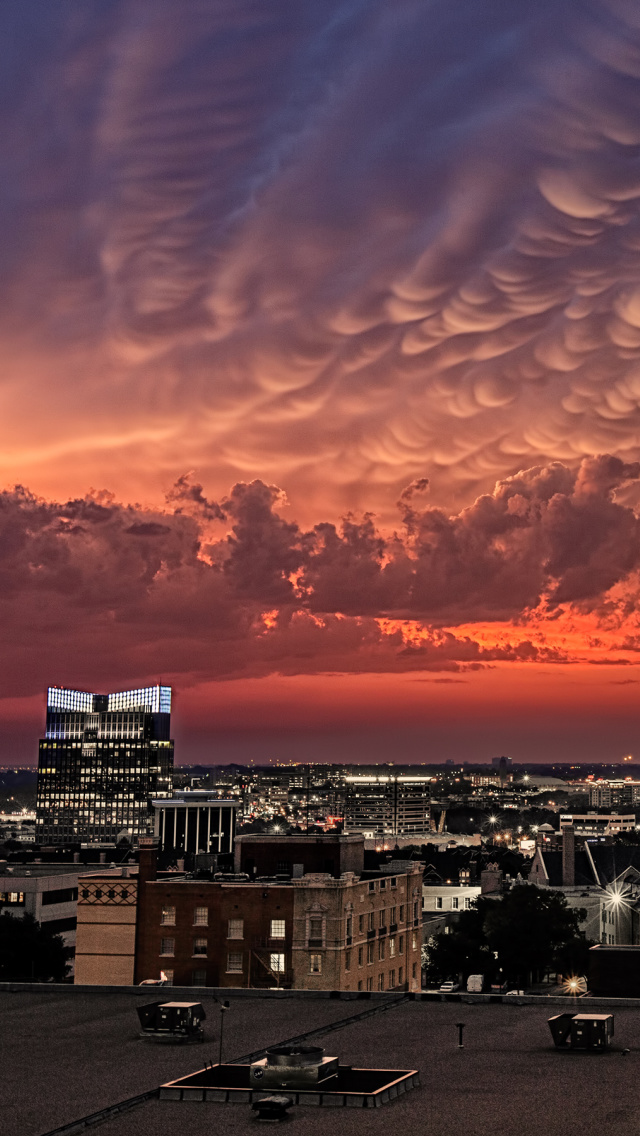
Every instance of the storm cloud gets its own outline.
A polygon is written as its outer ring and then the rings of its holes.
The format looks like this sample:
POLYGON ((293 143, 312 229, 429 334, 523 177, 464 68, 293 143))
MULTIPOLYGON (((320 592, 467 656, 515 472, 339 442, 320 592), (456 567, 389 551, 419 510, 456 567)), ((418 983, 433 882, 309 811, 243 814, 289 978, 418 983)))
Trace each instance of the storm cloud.
POLYGON ((0 495, 0 622, 4 644, 1 681, 9 696, 29 696, 63 671, 59 682, 90 675, 94 684, 112 682, 116 676, 164 677, 179 686, 198 681, 273 674, 386 673, 477 670, 500 663, 567 663, 582 655, 551 636, 558 620, 589 615, 594 626, 610 627, 619 613, 619 650, 635 652, 639 626, 627 617, 640 563, 640 523, 633 509, 615 499, 621 488, 640 479, 640 465, 607 456, 584 460, 576 472, 559 463, 529 469, 503 481, 453 516, 430 504, 424 479, 401 494, 397 529, 385 531, 372 516, 348 516, 338 527, 327 520, 307 529, 282 514, 289 511, 281 491, 260 481, 238 484, 218 502, 208 501, 197 484, 181 478, 161 511, 120 504, 107 492, 59 503, 44 500, 19 487, 0 495), (489 642, 476 628, 500 626, 489 642))

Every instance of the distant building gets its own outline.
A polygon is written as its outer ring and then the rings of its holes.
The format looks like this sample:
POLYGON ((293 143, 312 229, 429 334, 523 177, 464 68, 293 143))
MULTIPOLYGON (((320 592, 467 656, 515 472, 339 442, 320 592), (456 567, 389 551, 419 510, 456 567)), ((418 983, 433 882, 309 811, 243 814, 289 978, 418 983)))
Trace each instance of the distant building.
POLYGON ((13 866, 4 865, 0 870, 0 914, 8 913, 19 918, 28 914, 53 933, 62 935, 65 946, 75 948, 76 935, 78 887, 78 872, 83 869, 76 865, 69 865, 69 871, 62 865, 30 864, 26 866, 17 864, 13 866))
POLYGON ((159 842, 161 851, 173 851, 181 857, 186 853, 232 853, 234 844, 236 812, 240 804, 238 800, 222 800, 212 792, 177 790, 173 798, 151 800, 153 815, 153 831, 159 842))
POLYGON ((634 813, 624 814, 560 814, 560 831, 568 826, 572 826, 577 836, 597 837, 604 836, 614 836, 621 833, 634 831, 636 826, 636 818, 634 813))
POLYGON ((173 760, 173 742, 170 738, 171 689, 167 687, 153 687, 102 695, 55 687, 48 689, 46 733, 39 745, 36 840, 43 845, 67 844, 85 841, 116 841, 123 832, 134 840, 150 831, 152 822, 149 800, 151 796, 169 796, 172 788, 173 760))
POLYGON ((589 806, 598 808, 607 807, 613 808, 636 807, 640 802, 640 781, 612 780, 589 783, 589 806))
POLYGON ((578 843, 573 828, 568 826, 563 829, 561 849, 538 845, 531 866, 529 882, 540 887, 548 887, 562 891, 570 906, 587 912, 580 928, 586 937, 609 946, 640 943, 640 848, 625 845, 592 843, 584 838, 578 843))
POLYGON ((345 831, 358 831, 369 837, 392 837, 427 833, 430 828, 431 775, 401 775, 381 774, 377 775, 352 775, 345 777, 345 831))

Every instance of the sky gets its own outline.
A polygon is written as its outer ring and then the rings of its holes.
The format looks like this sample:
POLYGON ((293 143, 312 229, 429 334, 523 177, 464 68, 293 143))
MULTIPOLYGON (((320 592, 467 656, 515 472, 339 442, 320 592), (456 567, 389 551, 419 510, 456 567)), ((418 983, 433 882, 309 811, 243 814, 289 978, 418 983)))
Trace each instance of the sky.
POLYGON ((617 760, 640 751, 637 708, 640 672, 640 9, 634 0, 182 0, 5 0, 0 7, 0 637, 0 762, 35 762, 48 684, 110 691, 161 681, 173 685, 176 761, 276 760, 485 761, 506 752, 515 761, 617 760))

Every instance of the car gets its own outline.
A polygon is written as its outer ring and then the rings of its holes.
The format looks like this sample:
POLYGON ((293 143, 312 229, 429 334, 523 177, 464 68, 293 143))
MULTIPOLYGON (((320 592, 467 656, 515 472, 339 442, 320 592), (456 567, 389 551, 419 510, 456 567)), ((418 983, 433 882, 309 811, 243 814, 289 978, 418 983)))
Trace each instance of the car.
POLYGON ((443 993, 452 993, 457 991, 460 989, 459 984, 452 981, 446 981, 439 987, 439 991, 443 993))

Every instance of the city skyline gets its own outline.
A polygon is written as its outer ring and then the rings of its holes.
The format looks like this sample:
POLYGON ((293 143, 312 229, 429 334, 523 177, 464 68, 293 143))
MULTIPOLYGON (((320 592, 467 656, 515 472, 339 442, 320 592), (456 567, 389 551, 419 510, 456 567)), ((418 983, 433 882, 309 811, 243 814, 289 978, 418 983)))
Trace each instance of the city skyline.
POLYGON ((487 761, 504 753, 519 762, 639 760, 640 620, 640 189, 637 172, 640 25, 632 0, 565 1, 343 3, 205 5, 171 0, 87 0, 81 12, 35 0, 0 11, 0 48, 8 77, 0 117, 7 186, 0 208, 5 256, 0 324, 4 432, 0 469, 0 759, 35 764, 48 685, 91 690, 172 686, 177 761, 487 761))

